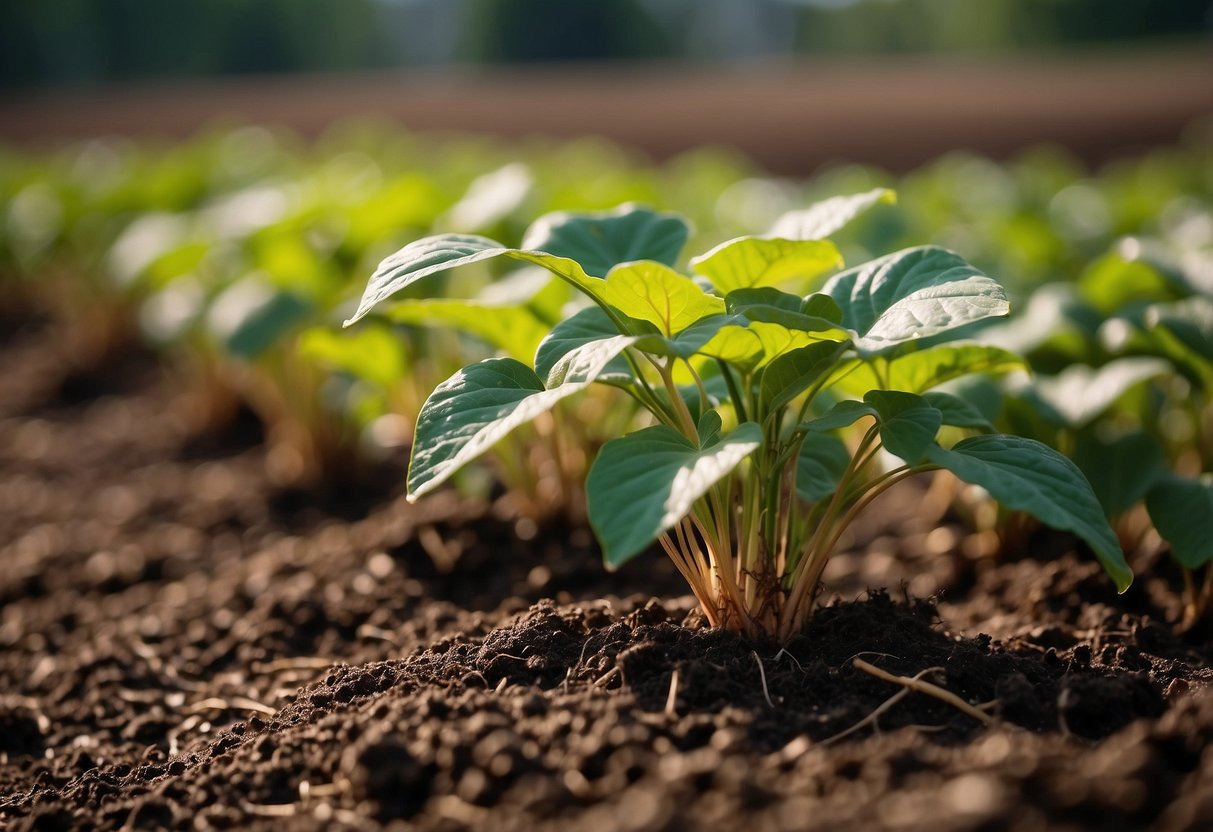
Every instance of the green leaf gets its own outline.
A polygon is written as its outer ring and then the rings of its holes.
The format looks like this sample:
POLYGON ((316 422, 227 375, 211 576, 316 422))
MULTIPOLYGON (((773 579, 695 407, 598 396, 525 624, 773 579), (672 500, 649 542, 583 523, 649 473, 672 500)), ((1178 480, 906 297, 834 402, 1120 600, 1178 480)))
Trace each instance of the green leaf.
POLYGON ((826 341, 812 344, 782 354, 769 363, 762 372, 759 384, 760 398, 763 405, 762 412, 767 413, 777 410, 790 402, 829 373, 845 350, 847 345, 826 341))
POLYGON ((653 426, 606 443, 593 464, 587 480, 588 511, 590 522, 603 548, 606 562, 612 566, 619 566, 640 552, 689 513, 694 503, 716 483, 725 477, 761 444, 762 432, 757 424, 746 422, 709 447, 699 448, 678 432, 664 425, 653 426))
POLYGON ((637 342, 636 348, 647 353, 665 356, 674 356, 686 359, 698 353, 725 328, 745 328, 749 323, 742 315, 716 314, 698 320, 672 337, 657 335, 642 336, 637 342))
POLYGON ((801 312, 811 317, 822 318, 836 324, 842 323, 842 311, 837 302, 831 297, 823 293, 815 293, 805 297, 801 312))
POLYGON ((1175 298, 1180 290, 1158 270, 1141 261, 1127 260, 1115 253, 1104 256, 1089 266, 1077 282, 1078 293, 1103 315, 1110 315, 1128 304, 1149 301, 1165 301, 1175 298))
POLYGON ((1025 362, 1019 356, 998 347, 974 344, 945 344, 930 347, 890 358, 875 356, 867 360, 855 358, 840 366, 830 386, 854 395, 861 395, 868 390, 884 387, 910 392, 921 393, 953 380, 975 373, 1002 373, 1025 368, 1025 362))
POLYGON ((445 225, 453 230, 468 232, 486 230, 512 216, 522 208, 534 189, 534 178, 528 166, 521 162, 511 162, 498 169, 482 175, 472 181, 463 197, 445 213, 445 225))
POLYGON ((690 225, 677 214, 656 212, 629 204, 610 211, 577 213, 557 212, 540 217, 527 231, 522 242, 522 249, 542 251, 578 262, 590 276, 603 277, 616 265, 639 260, 652 260, 671 267, 675 264, 690 234, 690 225))
POLYGON ((880 354, 906 342, 944 332, 982 319, 1008 314, 1009 306, 1002 288, 994 281, 953 253, 941 248, 928 246, 903 250, 835 275, 822 290, 833 297, 843 311, 843 325, 861 334, 855 345, 865 354, 880 354))
POLYGON ((714 410, 706 409, 698 420, 697 431, 699 437, 700 447, 707 447, 713 445, 718 440, 723 423, 719 414, 714 410))
POLYGON ((244 360, 254 360, 283 339, 286 333, 303 323, 314 309, 309 302, 295 294, 277 290, 254 278, 248 278, 232 284, 216 297, 207 313, 207 325, 212 335, 217 338, 227 352, 244 360))
POLYGON ((446 234, 428 237, 412 242, 382 261, 370 279, 354 315, 344 322, 348 326, 365 316, 377 304, 415 282, 438 272, 481 261, 504 254, 509 250, 500 244, 487 238, 475 235, 446 234))
POLYGON ((925 392, 923 397, 931 406, 940 411, 943 425, 969 429, 978 429, 991 432, 995 429, 983 413, 975 406, 963 399, 949 393, 939 391, 925 392))
POLYGON ((407 483, 410 500, 414 500, 438 487, 464 465, 481 455, 512 430, 551 409, 559 401, 589 386, 634 339, 616 335, 613 339, 595 341, 569 353, 551 369, 547 385, 526 365, 514 359, 490 359, 464 368, 434 390, 423 406, 418 418, 407 483))
POLYGON ((798 496, 806 501, 815 502, 830 496, 835 492, 852 457, 843 441, 836 436, 826 433, 811 433, 805 436, 797 462, 795 486, 798 496))
POLYGON ((1196 295, 1184 300, 1169 304, 1158 304, 1147 309, 1146 316, 1147 324, 1153 328, 1166 329, 1190 350, 1208 360, 1213 362, 1213 297, 1196 295))
POLYGON ((1197 295, 1172 304, 1160 304, 1147 308, 1144 316, 1149 336, 1155 343, 1157 352, 1166 357, 1193 376, 1207 390, 1213 389, 1213 298, 1197 295))
POLYGON ((795 240, 742 237, 721 244, 705 254, 690 260, 690 266, 694 272, 707 278, 723 296, 739 289, 788 285, 802 293, 820 276, 843 266, 842 256, 831 242, 820 240, 795 240))
MULTIPOLYGON (((473 235, 446 234, 424 238, 407 245, 381 262, 370 279, 356 311, 344 324, 349 326, 368 314, 371 309, 392 295, 425 278, 443 271, 503 256, 543 267, 583 292, 605 309, 609 317, 614 314, 600 295, 605 285, 602 279, 589 276, 577 262, 541 251, 510 249, 486 238, 473 235)), ((627 323, 621 318, 618 322, 621 328, 627 323)))
POLYGON ((502 350, 510 357, 525 361, 530 360, 535 354, 536 348, 548 332, 548 327, 525 307, 489 305, 472 301, 449 299, 420 299, 399 301, 390 308, 387 318, 397 323, 441 327, 453 327, 476 337, 493 347, 502 350))
POLYGON ((982 329, 981 342, 1006 349, 1014 354, 1029 356, 1042 352, 1062 355, 1067 360, 1078 360, 1087 350, 1103 318, 1077 297, 1073 285, 1068 283, 1046 284, 1033 292, 1010 320, 982 329))
POLYGON ((881 202, 891 204, 896 202, 896 194, 891 189, 877 188, 864 193, 831 197, 807 208, 788 212, 777 220, 771 231, 772 236, 796 240, 818 240, 831 236, 860 215, 881 202))
POLYGON ((802 331, 789 329, 779 324, 762 322, 752 322, 746 327, 730 326, 721 328, 717 334, 699 350, 701 354, 722 360, 748 372, 752 372, 786 352, 820 342, 820 338, 802 331))
POLYGON ((816 432, 822 432, 835 430, 850 426, 860 419, 869 416, 879 419, 879 413, 875 408, 865 403, 853 400, 844 400, 835 404, 823 415, 800 425, 804 429, 816 432))
POLYGON ((399 384, 409 371, 408 359, 402 339, 387 326, 368 326, 355 331, 336 330, 328 326, 318 326, 301 333, 298 349, 301 355, 333 367, 386 391, 399 384))
POLYGON ((641 261, 621 265, 611 269, 598 293, 598 299, 633 319, 653 324, 665 336, 670 337, 704 317, 725 313, 724 300, 706 293, 694 281, 655 261, 641 261))
POLYGON ((617 327, 600 307, 591 306, 581 310, 557 324, 539 344, 534 355, 535 372, 545 379, 557 362, 569 353, 589 343, 607 339, 621 334, 617 327))
POLYGON ((845 340, 853 334, 839 327, 841 313, 833 299, 823 295, 813 295, 807 300, 771 287, 734 290, 724 300, 729 313, 745 316, 749 321, 776 324, 791 330, 816 333, 818 338, 839 341, 845 340), (831 317, 806 313, 810 303, 815 310, 829 313, 831 317))
POLYGON ((877 411, 879 420, 879 431, 882 444, 886 450, 913 465, 921 460, 928 447, 932 445, 942 423, 942 414, 922 396, 898 391, 871 390, 864 397, 864 402, 877 411))
POLYGON ((1170 543, 1173 557, 1185 568, 1194 569, 1213 561, 1213 481, 1207 475, 1200 479, 1183 478, 1173 475, 1158 482, 1146 495, 1146 505, 1152 521, 1160 535, 1170 543))
POLYGON ((1057 452, 1034 440, 1004 435, 987 435, 966 438, 949 450, 936 445, 928 447, 926 457, 932 463, 950 471, 963 481, 982 487, 997 501, 1010 510, 1026 512, 1050 527, 1074 533, 1088 543, 1121 592, 1127 588, 1133 579, 1115 535, 1105 520, 1103 511, 1089 484, 1075 464, 1057 452))
POLYGON ((1122 513, 1142 499, 1165 470, 1163 451, 1157 440, 1141 431, 1136 431, 1107 442, 1088 434, 1080 437, 1073 454, 1074 461, 1089 481, 1107 516, 1114 517, 1122 513))
POLYGON ((1038 408, 1041 414, 1059 424, 1074 428, 1082 427, 1101 415, 1132 387, 1149 379, 1166 375, 1171 371, 1167 362, 1158 359, 1141 357, 1129 357, 1115 360, 1099 368, 1076 364, 1068 367, 1056 376, 1041 376, 1034 379, 1024 391, 1024 397, 1038 408))

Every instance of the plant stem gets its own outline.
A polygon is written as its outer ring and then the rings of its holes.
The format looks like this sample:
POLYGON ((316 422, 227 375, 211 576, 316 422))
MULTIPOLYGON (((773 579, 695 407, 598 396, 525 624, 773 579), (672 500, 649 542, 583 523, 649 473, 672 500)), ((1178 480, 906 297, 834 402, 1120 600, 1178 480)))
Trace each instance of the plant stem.
POLYGON ((674 381, 672 369, 675 362, 671 359, 663 364, 656 364, 667 393, 671 400, 675 412, 681 424, 681 428, 685 436, 698 446, 699 440, 696 423, 674 381))
MULTIPOLYGON (((820 548, 820 541, 828 532, 842 508, 842 504, 852 480, 860 469, 861 459, 866 463, 868 450, 876 440, 878 435, 878 425, 873 425, 868 430, 857 447, 834 492, 821 519, 810 540, 807 556, 803 557, 798 564, 798 572, 802 571, 804 563, 816 557, 820 548)), ((799 575, 795 573, 792 577, 794 586, 799 580, 799 575)))
POLYGON ((737 385, 731 369, 727 363, 721 359, 716 359, 716 362, 721 372, 724 379, 739 422, 743 422, 748 421, 747 410, 740 390, 737 385))
POLYGON ((860 489, 865 492, 864 497, 855 503, 835 526, 835 531, 826 544, 826 550, 832 550, 846 529, 869 504, 893 485, 915 474, 932 469, 928 467, 918 467, 902 466, 883 475, 860 489))
POLYGON ((636 399, 660 420, 671 426, 675 426, 677 422, 677 417, 664 406, 644 375, 642 368, 630 349, 622 353, 628 362, 634 376, 644 393, 645 399, 638 395, 636 390, 628 390, 636 399))
POLYGON ((800 611, 807 597, 811 599, 818 577, 808 580, 805 575, 819 576, 829 555, 829 549, 821 547, 822 541, 834 525, 851 482, 860 469, 861 459, 866 462, 868 449, 878 438, 878 426, 873 424, 865 434, 850 461, 817 527, 812 534, 805 554, 800 557, 790 577, 789 594, 785 603, 780 627, 781 637, 787 638, 800 627, 802 616, 800 611))

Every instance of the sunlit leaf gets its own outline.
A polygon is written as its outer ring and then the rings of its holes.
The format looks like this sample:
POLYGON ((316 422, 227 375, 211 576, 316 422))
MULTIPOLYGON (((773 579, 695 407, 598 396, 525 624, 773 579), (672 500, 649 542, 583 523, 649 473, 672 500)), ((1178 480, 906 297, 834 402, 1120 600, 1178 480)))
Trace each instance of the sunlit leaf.
POLYGON ((409 371, 407 355, 400 336, 385 326, 367 326, 354 331, 342 331, 325 326, 311 328, 300 335, 298 348, 301 355, 321 362, 376 386, 382 390, 391 390, 409 371))
POLYGON ((843 266, 842 256, 831 242, 821 240, 796 240, 743 237, 723 243, 705 254, 690 260, 692 271, 707 278, 723 296, 739 289, 786 286, 799 293, 807 291, 819 277, 843 266))
POLYGON ((1022 358, 1002 348, 976 344, 942 344, 890 358, 878 356, 865 360, 858 358, 850 359, 839 367, 830 386, 855 395, 861 395, 868 390, 884 387, 910 392, 921 393, 953 380, 977 373, 1002 373, 1026 368, 1022 358))
POLYGON ((994 281, 953 253, 937 247, 922 247, 903 250, 839 274, 830 279, 822 291, 835 299, 843 312, 843 326, 860 333, 855 346, 866 354, 879 354, 906 342, 944 332, 985 318, 1007 314, 1009 306, 1002 288, 994 281))
POLYGON ((1082 365, 1072 365, 1055 376, 1038 376, 1023 392, 1023 396, 1035 405, 1042 415, 1061 425, 1075 428, 1082 427, 1101 415, 1132 387, 1149 379, 1168 374, 1171 370, 1164 360, 1141 357, 1116 359, 1099 368, 1093 368, 1082 365))
POLYGON ((831 197, 806 208, 789 212, 780 217, 771 229, 771 236, 795 240, 820 240, 831 236, 860 215, 881 202, 891 204, 896 201, 896 195, 891 189, 877 188, 864 193, 831 197))
POLYGON ((453 328, 469 334, 521 361, 530 360, 549 329, 525 307, 491 306, 471 301, 447 299, 420 299, 403 301, 393 305, 388 313, 389 319, 398 323, 453 328))
POLYGON ((668 267, 654 261, 640 261, 617 266, 610 271, 598 293, 601 300, 633 319, 651 323, 663 334, 668 337, 683 330, 700 319, 725 312, 724 300, 706 293, 693 281, 668 267))

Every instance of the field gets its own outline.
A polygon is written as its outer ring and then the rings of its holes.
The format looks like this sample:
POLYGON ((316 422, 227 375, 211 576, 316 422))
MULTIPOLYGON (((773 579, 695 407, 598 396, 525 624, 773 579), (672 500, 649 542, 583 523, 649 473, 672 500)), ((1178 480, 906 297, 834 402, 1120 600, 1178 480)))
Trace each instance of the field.
MULTIPOLYGON (((1204 829, 1213 819, 1212 550, 1213 405, 1213 144, 1198 125, 1180 143, 1097 167, 1047 147, 1002 162, 956 153, 901 176, 862 166, 834 166, 805 181, 773 178, 737 154, 700 150, 658 165, 603 142, 491 142, 360 127, 313 142, 255 127, 224 131, 161 147, 95 141, 48 155, 10 149, 0 163, 5 219, 0 255, 0 819, 18 829, 301 828, 677 829, 709 823, 765 829, 1204 829), (941 461, 981 436, 1019 435, 1071 460, 1099 528, 935 464, 876 497, 834 541, 814 613, 789 635, 764 624, 767 608, 705 604, 667 554, 705 545, 717 580, 728 583, 709 529, 655 528, 641 555, 607 571, 613 533, 596 510, 592 465, 616 439, 686 407, 703 454, 743 432, 757 404, 785 398, 811 420, 869 404, 855 420, 816 424, 854 465, 790 484, 770 499, 826 523, 854 473, 881 477, 918 458, 853 370, 815 388, 775 385, 769 359, 718 351, 655 363, 650 375, 579 391, 499 441, 433 493, 408 501, 410 448, 431 441, 423 404, 437 385, 481 361, 527 360, 580 309, 563 279, 488 258, 406 287, 360 323, 341 329, 380 259, 432 235, 481 234, 525 251, 542 230, 610 222, 600 213, 633 201, 691 218, 688 251, 670 256, 670 271, 712 277, 696 254, 738 237, 773 238, 783 215, 840 195, 873 195, 827 235, 850 266, 912 245, 939 244, 964 258, 994 311, 964 324, 961 341, 930 340, 955 323, 922 318, 904 342, 859 352, 880 386, 934 404, 941 461), (1118 593, 1120 555, 1134 580, 1118 593), (863 456, 878 431, 886 451, 863 456)), ((794 239, 797 318, 731 303, 731 327, 784 326, 828 311, 835 261, 806 277, 821 239, 794 239)), ((740 500, 730 544, 746 549, 750 461, 737 460, 719 495, 740 500)), ((844 345, 876 338, 844 303, 812 332, 844 345)), ((653 355, 682 333, 628 330, 627 350, 653 355)), ((621 293, 603 308, 641 315, 621 293)), ((640 525, 643 505, 617 513, 640 525)))

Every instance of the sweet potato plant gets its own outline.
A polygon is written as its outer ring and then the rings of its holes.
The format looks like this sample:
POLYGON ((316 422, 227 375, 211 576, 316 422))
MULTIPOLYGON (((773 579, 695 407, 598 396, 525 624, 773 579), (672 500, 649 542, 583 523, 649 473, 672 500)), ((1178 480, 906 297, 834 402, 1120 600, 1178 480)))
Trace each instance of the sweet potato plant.
POLYGON ((1036 441, 991 433, 985 419, 963 400, 930 389, 948 380, 1015 358, 1002 350, 949 340, 949 334, 970 323, 1009 312, 1001 287, 951 251, 929 246, 906 249, 844 271, 838 249, 826 238, 856 215, 892 194, 878 190, 830 200, 780 220, 779 236, 734 238, 689 262, 693 277, 672 268, 686 235, 679 217, 628 208, 606 215, 554 215, 537 220, 517 250, 471 235, 436 235, 406 246, 379 265, 349 325, 397 292, 437 272, 503 256, 547 268, 592 301, 551 328, 530 363, 498 357, 468 365, 434 390, 419 414, 407 483, 412 500, 430 492, 508 433, 597 382, 622 389, 653 417, 655 423, 605 443, 586 480, 589 518, 609 565, 620 565, 658 541, 686 579, 712 625, 785 640, 800 631, 811 614, 823 569, 849 523, 880 493, 917 472, 943 468, 988 490, 995 499, 1084 539, 1122 589, 1132 577, 1087 481, 1069 460, 1036 441), (947 447, 937 440, 944 426, 973 434, 947 447), (850 446, 838 433, 860 424, 850 446))
POLYGON ((1167 241, 1129 238, 1084 271, 1076 285, 1052 284, 1035 296, 1021 326, 988 333, 991 340, 1024 352, 1041 372, 1030 380, 1020 378, 1002 405, 1001 423, 1069 452, 1092 483, 1098 500, 1129 546, 1137 547, 1151 524, 1168 547, 1184 578, 1185 610, 1179 626, 1188 629, 1209 612, 1213 598, 1213 426, 1213 285, 1208 278, 1208 250, 1186 249, 1167 241))

